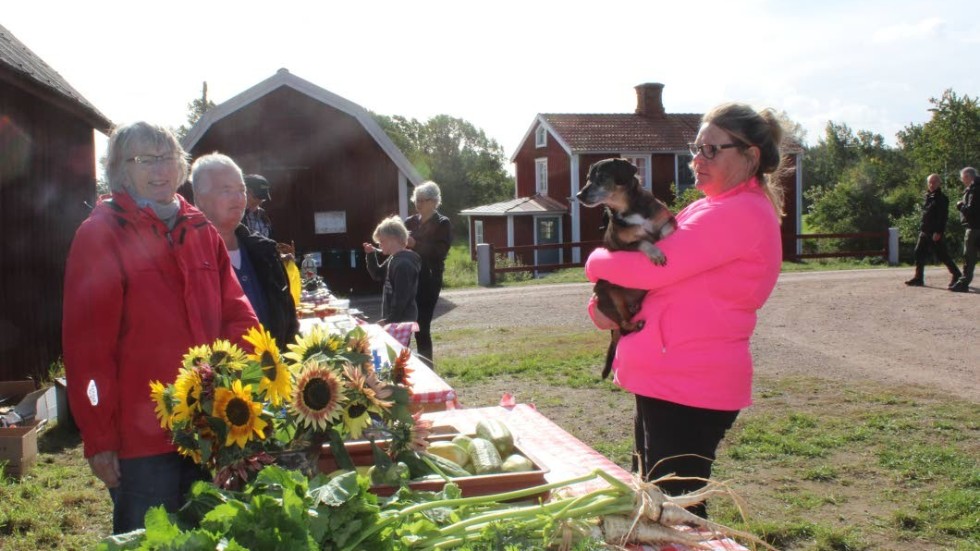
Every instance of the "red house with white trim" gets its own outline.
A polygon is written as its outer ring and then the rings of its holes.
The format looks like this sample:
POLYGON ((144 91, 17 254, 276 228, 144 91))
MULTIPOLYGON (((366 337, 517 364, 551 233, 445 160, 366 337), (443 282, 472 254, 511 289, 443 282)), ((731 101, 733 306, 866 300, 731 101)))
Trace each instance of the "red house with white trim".
MULTIPOLYGON (((663 83, 647 83, 636 86, 637 104, 634 114, 538 114, 511 159, 515 165, 517 198, 510 201, 466 209, 460 213, 469 219, 471 253, 475 255, 476 243, 491 243, 498 247, 591 241, 601 239, 600 227, 601 209, 583 207, 574 198, 585 182, 590 164, 606 158, 617 157, 628 159, 638 167, 642 185, 670 205, 674 199, 674 185, 681 192, 693 186, 694 178, 688 167, 691 157, 687 144, 695 140, 702 114, 666 113, 662 102, 663 83)), ((799 232, 800 191, 801 187, 800 151, 790 153, 796 170, 782 181, 786 194, 786 214, 782 227, 785 257, 794 256, 796 248, 795 234, 799 232)), ((579 262, 588 251, 570 247, 565 249, 548 249, 517 255, 525 265, 579 262)))

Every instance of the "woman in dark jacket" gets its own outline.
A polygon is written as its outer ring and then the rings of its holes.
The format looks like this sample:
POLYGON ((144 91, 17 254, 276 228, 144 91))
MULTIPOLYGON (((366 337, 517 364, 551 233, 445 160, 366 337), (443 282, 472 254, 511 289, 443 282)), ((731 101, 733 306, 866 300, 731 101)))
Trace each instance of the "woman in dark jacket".
POLYGON ((409 232, 408 248, 413 250, 421 257, 422 263, 416 296, 419 330, 416 334, 417 352, 424 362, 432 368, 433 362, 431 324, 435 309, 442 287, 445 261, 450 248, 452 234, 451 221, 437 211, 441 203, 441 194, 439 186, 435 182, 428 181, 415 188, 412 199, 418 213, 410 217, 404 223, 409 232))

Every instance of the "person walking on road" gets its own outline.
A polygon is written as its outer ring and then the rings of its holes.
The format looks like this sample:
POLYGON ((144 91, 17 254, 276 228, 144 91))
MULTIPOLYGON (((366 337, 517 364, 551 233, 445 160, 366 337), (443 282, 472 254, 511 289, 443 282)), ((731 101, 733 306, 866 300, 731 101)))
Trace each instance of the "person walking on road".
POLYGON ((972 167, 966 167, 961 170, 960 175, 965 191, 962 200, 958 202, 956 206, 960 213, 961 220, 966 229, 964 240, 964 262, 962 275, 956 283, 949 288, 953 292, 969 292, 969 286, 972 281, 980 243, 980 200, 977 196, 976 169, 972 167))
POLYGON ((936 259, 944 264, 951 274, 951 280, 947 288, 952 288, 962 275, 960 271, 948 253, 944 238, 948 215, 949 201, 941 189, 941 177, 934 173, 927 177, 927 190, 922 208, 920 231, 914 252, 915 266, 915 276, 904 283, 909 286, 924 286, 924 268, 930 249, 935 255, 936 259))

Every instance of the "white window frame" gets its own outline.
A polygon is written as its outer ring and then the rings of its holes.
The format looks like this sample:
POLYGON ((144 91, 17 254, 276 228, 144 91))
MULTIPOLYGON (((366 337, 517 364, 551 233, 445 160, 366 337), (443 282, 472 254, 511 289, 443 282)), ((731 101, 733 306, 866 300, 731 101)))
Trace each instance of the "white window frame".
POLYGON ((694 186, 693 180, 690 185, 686 185, 683 189, 680 180, 680 172, 682 165, 680 158, 684 156, 690 157, 690 152, 684 151, 675 152, 675 160, 674 181, 677 194, 679 195, 688 189, 693 188, 694 186))
POLYGON ((538 148, 547 147, 547 130, 543 125, 539 125, 535 131, 535 147, 538 148))
POLYGON ((535 159, 535 192, 541 195, 547 195, 548 191, 548 159, 545 157, 535 159))
POLYGON ((642 187, 648 190, 652 190, 652 180, 651 173, 652 155, 639 153, 622 153, 621 158, 630 162, 638 167, 637 177, 640 179, 642 187))
POLYGON ((484 239, 484 231, 483 220, 474 220, 474 246, 485 242, 484 239))

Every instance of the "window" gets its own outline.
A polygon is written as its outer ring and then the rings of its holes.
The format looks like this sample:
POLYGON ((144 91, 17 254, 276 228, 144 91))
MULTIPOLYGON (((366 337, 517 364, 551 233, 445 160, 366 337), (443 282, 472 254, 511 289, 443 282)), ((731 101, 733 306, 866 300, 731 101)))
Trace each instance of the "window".
POLYGON ((539 125, 535 132, 535 146, 539 148, 547 146, 547 130, 543 125, 539 125))
POLYGON ((548 167, 546 158, 543 158, 535 160, 535 187, 536 193, 543 195, 547 195, 548 189, 548 167))
POLYGON ((688 153, 676 154, 676 176, 675 181, 677 184, 677 195, 681 194, 685 191, 694 186, 694 176, 690 168, 690 164, 694 158, 688 153))
POLYGON ((645 156, 630 156, 624 155, 623 159, 628 161, 636 166, 638 170, 636 175, 642 186, 647 189, 650 189, 650 183, 647 176, 647 166, 649 157, 645 156))
POLYGON ((474 220, 474 244, 478 244, 485 243, 484 238, 484 229, 482 220, 474 220))

